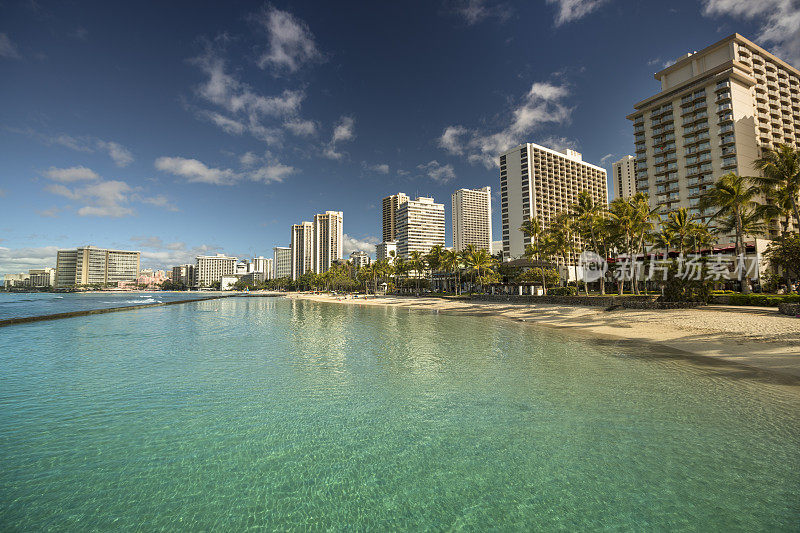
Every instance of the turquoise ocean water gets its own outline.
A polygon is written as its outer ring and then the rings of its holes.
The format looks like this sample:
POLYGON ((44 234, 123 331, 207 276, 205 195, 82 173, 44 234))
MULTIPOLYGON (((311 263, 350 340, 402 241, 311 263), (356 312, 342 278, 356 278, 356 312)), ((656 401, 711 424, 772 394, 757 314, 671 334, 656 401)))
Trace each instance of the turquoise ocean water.
POLYGON ((0 328, 0 530, 16 531, 321 529, 344 530, 475 530, 796 531, 800 526, 800 395, 796 386, 730 365, 711 366, 641 345, 587 339, 507 320, 263 298, 233 298, 0 328))
POLYGON ((177 292, 127 292, 105 292, 59 293, 10 293, 0 292, 0 320, 12 318, 36 316, 69 312, 167 302, 179 300, 202 299, 209 297, 209 293, 189 291, 177 292))

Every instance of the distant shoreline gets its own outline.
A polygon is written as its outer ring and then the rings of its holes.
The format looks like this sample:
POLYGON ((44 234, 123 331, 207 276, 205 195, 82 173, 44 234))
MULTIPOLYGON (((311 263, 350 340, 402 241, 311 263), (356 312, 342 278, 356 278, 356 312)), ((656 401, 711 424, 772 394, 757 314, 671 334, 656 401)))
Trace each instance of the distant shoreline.
POLYGON ((655 343, 684 353, 747 366, 797 379, 800 378, 800 320, 778 314, 777 310, 761 308, 744 308, 733 310, 719 306, 710 306, 692 309, 656 310, 621 309, 607 312, 600 308, 545 304, 523 304, 469 300, 453 300, 430 297, 412 297, 380 296, 367 299, 346 299, 325 294, 288 293, 286 298, 335 303, 346 305, 384 306, 472 315, 505 317, 516 321, 556 328, 585 332, 594 336, 655 343))

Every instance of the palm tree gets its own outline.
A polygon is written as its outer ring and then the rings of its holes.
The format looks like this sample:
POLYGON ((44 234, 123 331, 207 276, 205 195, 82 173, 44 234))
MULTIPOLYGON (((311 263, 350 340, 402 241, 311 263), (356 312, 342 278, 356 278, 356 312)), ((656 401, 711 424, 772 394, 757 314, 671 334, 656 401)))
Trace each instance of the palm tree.
MULTIPOLYGON (((554 254, 561 258, 566 269, 567 267, 570 255, 573 251, 574 247, 573 234, 573 225, 570 213, 566 212, 561 212, 555 218, 545 232, 543 239, 547 240, 554 254)), ((575 267, 576 279, 576 287, 577 285, 577 267, 575 267)))
POLYGON ((461 256, 459 253, 453 250, 446 250, 443 255, 442 262, 442 267, 448 272, 455 274, 456 278, 456 293, 460 293, 460 271, 462 263, 461 256))
POLYGON ((670 212, 662 223, 662 231, 671 237, 670 244, 677 247, 680 254, 683 254, 688 242, 696 228, 693 217, 686 208, 681 208, 677 210, 670 212))
POLYGON ((418 293, 420 289, 420 276, 422 272, 424 272, 426 263, 423 254, 419 251, 412 251, 410 254, 409 260, 407 261, 409 269, 414 271, 415 275, 417 288, 418 293))
POLYGON ((719 178, 703 195, 700 199, 699 206, 702 210, 709 209, 713 210, 712 220, 719 220, 730 217, 733 219, 733 228, 736 240, 735 244, 736 254, 744 253, 743 230, 743 218, 744 213, 757 207, 756 199, 761 191, 757 185, 749 185, 747 179, 734 173, 727 173, 719 178))
MULTIPOLYGON (((699 207, 704 210, 709 208, 713 210, 712 220, 721 221, 721 226, 730 228, 735 234, 735 253, 739 258, 745 253, 744 234, 745 217, 750 216, 754 213, 758 213, 756 199, 761 191, 760 186, 748 184, 748 179, 733 173, 727 173, 719 178, 703 195, 700 199, 699 207)), ((749 292, 749 283, 745 283, 742 288, 745 293, 749 292)))
MULTIPOLYGON (((583 241, 589 244, 591 250, 606 257, 606 252, 603 239, 601 233, 603 226, 602 222, 606 214, 604 205, 596 202, 589 191, 584 190, 579 193, 576 203, 572 205, 572 214, 575 218, 575 226, 583 241)), ((600 277, 600 290, 601 294, 605 294, 604 277, 600 277)), ((588 284, 584 282, 585 292, 588 296, 588 284)))
POLYGON ((466 263, 469 269, 476 273, 476 279, 480 278, 482 272, 487 273, 493 272, 494 260, 487 250, 483 249, 478 249, 468 253, 466 263))
POLYGON ((530 239, 530 244, 535 247, 542 233, 542 226, 540 222, 537 218, 531 217, 528 220, 524 221, 522 225, 519 229, 524 235, 530 239))
POLYGON ((433 285, 433 273, 440 270, 444 253, 443 247, 440 245, 434 245, 431 249, 425 256, 425 260, 429 268, 430 274, 431 288, 433 285))
MULTIPOLYGON (((608 227, 612 238, 616 243, 617 248, 626 254, 629 262, 634 262, 638 254, 644 253, 647 240, 652 234, 655 226, 653 220, 657 218, 657 209, 650 209, 648 197, 640 192, 631 197, 618 198, 611 202, 609 209, 608 227)), ((631 280, 633 292, 639 294, 637 268, 631 268, 631 280)), ((624 293, 624 279, 620 278, 619 294, 624 293)))
POLYGON ((763 175, 750 178, 768 198, 772 198, 774 203, 783 211, 787 221, 784 231, 788 231, 788 220, 790 211, 795 219, 795 229, 800 235, 800 207, 797 202, 800 195, 800 150, 786 144, 779 144, 773 149, 766 149, 761 157, 755 160, 753 165, 763 175))

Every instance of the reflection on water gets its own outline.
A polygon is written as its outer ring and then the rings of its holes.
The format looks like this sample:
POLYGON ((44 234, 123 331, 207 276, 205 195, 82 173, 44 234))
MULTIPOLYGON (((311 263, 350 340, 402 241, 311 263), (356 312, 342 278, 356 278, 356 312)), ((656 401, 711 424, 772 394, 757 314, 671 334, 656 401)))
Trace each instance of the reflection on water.
POLYGON ((590 340, 507 320, 266 298, 237 298, 5 328, 0 337, 0 525, 4 530, 70 529, 451 529, 792 530, 800 523, 800 407, 799 386, 729 365, 713 366, 637 344, 590 340))

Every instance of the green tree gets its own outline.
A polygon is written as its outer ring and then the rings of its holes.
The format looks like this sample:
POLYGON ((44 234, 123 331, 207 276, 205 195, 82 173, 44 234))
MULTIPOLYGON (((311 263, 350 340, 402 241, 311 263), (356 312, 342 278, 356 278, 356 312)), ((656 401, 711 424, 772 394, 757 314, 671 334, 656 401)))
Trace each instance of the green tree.
POLYGON ((773 149, 765 149, 761 157, 755 160, 753 166, 761 172, 761 176, 755 176, 750 178, 773 203, 780 211, 780 215, 785 219, 784 232, 788 231, 788 222, 790 214, 793 214, 795 222, 795 230, 800 236, 800 207, 797 202, 800 197, 800 150, 787 144, 779 144, 773 149))

